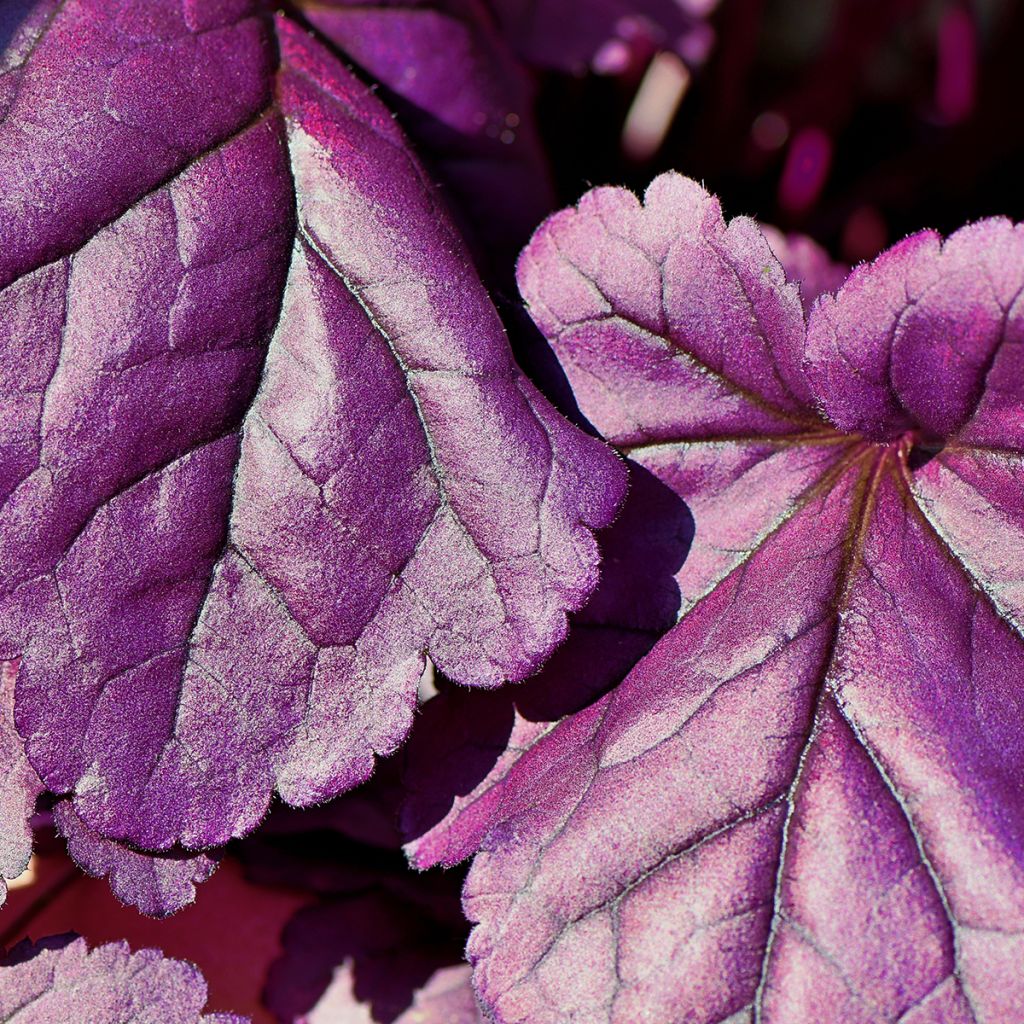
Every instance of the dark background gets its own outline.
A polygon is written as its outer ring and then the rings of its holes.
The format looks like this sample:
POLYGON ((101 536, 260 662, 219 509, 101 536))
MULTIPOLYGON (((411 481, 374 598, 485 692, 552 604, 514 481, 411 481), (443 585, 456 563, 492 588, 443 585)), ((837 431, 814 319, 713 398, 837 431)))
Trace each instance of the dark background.
POLYGON ((711 17, 717 38, 706 64, 697 71, 661 150, 641 164, 625 158, 618 139, 641 72, 617 78, 546 76, 541 85, 539 113, 562 203, 573 203, 591 184, 626 184, 641 191, 656 173, 672 167, 700 180, 721 196, 727 215, 749 214, 786 229, 804 231, 822 242, 834 256, 855 263, 913 231, 929 226, 948 233, 965 222, 998 213, 1024 220, 1024 6, 1014 0, 724 0, 711 17), (822 182, 795 197, 781 187, 785 171, 798 172, 807 129, 831 148, 831 158, 803 175, 822 182), (768 112, 775 127, 787 125, 785 140, 774 146, 758 143, 755 121, 768 112))

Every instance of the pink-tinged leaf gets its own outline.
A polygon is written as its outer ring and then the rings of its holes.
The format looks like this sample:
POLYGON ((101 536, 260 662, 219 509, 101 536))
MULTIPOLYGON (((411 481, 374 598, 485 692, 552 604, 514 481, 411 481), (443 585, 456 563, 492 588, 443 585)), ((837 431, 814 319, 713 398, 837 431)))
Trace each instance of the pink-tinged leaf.
POLYGON ((0 662, 0 777, 3 781, 0 785, 0 905, 6 897, 6 881, 17 877, 27 868, 32 851, 32 829, 30 823, 37 799, 44 787, 27 760, 23 742, 15 727, 14 718, 14 692, 18 663, 0 662))
POLYGON ((0 962, 0 1013, 4 1020, 25 1024, 66 1024, 70 1021, 87 1021, 91 1024, 143 1024, 150 1021, 165 1024, 246 1024, 247 1018, 218 1013, 202 1014, 207 998, 206 983, 193 964, 165 958, 156 949, 144 949, 132 954, 126 943, 112 943, 89 950, 84 939, 67 934, 33 943, 26 940, 15 947, 0 962))
POLYGON ((309 0, 300 5, 306 19, 386 89, 386 98, 441 187, 466 235, 478 244, 480 258, 489 266, 506 274, 533 228, 555 205, 550 176, 535 124, 533 86, 479 0, 382 0, 369 5, 363 0, 309 0))
POLYGON ((209 878, 217 867, 218 857, 205 854, 148 854, 103 837, 90 828, 76 813, 71 800, 61 800, 54 809, 54 819, 57 830, 66 840, 70 856, 83 871, 94 877, 108 877, 111 889, 118 899, 151 917, 161 918, 175 913, 195 901, 196 886, 209 878))
POLYGON ((689 502, 696 520, 693 550, 678 579, 688 602, 681 619, 614 692, 556 726, 517 761, 506 778, 500 820, 491 825, 467 881, 464 906, 477 925, 468 947, 478 993, 496 1022, 616 1024, 645 1019, 740 1024, 874 1024, 995 1024, 1024 1021, 1024 705, 1024 585, 1024 459, 1014 425, 1024 421, 1024 377, 1013 373, 1023 331, 1017 294, 1024 282, 1024 231, 998 219, 963 229, 946 241, 917 235, 854 272, 835 297, 823 296, 803 323, 796 292, 749 221, 723 222, 716 203, 693 184, 670 175, 654 182, 643 206, 626 193, 600 190, 543 226, 520 263, 523 293, 566 366, 583 413, 689 502))
POLYGON ((15 718, 34 767, 53 792, 74 795, 74 811, 96 834, 151 850, 213 846, 255 827, 275 789, 291 804, 315 803, 355 785, 404 738, 426 656, 461 683, 491 686, 532 673, 566 634, 566 613, 581 606, 597 581, 598 550, 591 532, 612 519, 626 482, 623 468, 608 451, 558 416, 514 365, 499 319, 434 192, 387 110, 345 67, 286 18, 251 17, 244 1, 109 4, 67 0, 20 51, 17 89, 0 131, 0 163, 13 207, 0 222, 0 397, 5 413, 0 476, 0 656, 22 655, 15 718))
POLYGON ((573 0, 487 0, 503 29, 525 60, 543 67, 578 73, 590 68, 605 74, 636 72, 657 49, 672 49, 690 63, 699 65, 706 57, 715 36, 704 19, 718 5, 718 0, 587 0, 586 4, 573 0))
POLYGON ((455 864, 475 852, 492 825, 502 817, 506 776, 520 756, 550 730, 556 720, 583 707, 620 680, 674 622, 681 601, 674 574, 683 563, 693 535, 691 513, 675 494, 641 467, 632 464, 630 493, 617 522, 599 537, 603 555, 603 578, 589 604, 574 617, 570 636, 539 675, 522 686, 487 694, 448 686, 426 704, 402 756, 407 793, 401 815, 407 853, 418 868, 455 864))

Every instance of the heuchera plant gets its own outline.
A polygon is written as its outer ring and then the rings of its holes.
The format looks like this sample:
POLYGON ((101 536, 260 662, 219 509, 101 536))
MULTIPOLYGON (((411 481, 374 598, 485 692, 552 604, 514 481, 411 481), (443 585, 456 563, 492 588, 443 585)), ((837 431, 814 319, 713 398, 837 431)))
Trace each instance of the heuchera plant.
POLYGON ((164 959, 155 949, 145 949, 133 954, 124 943, 111 943, 89 951, 84 940, 60 935, 37 944, 22 942, 0 960, 0 1014, 3 1020, 27 1024, 67 1024, 71 1021, 87 1021, 91 1024, 129 1024, 158 1021, 162 1024, 247 1024, 248 1018, 219 1014, 202 1014, 207 995, 205 982, 192 965, 180 961, 164 959))
MULTIPOLYGON (((699 65, 711 40, 707 0, 293 0, 9 0, 0 9, 0 892, 29 865, 33 826, 53 829, 76 864, 2 930, 6 946, 80 873, 106 878, 117 899, 156 919, 186 908, 226 855, 224 916, 276 922, 247 975, 267 972, 262 1008, 284 1024, 564 1024, 684 1021, 706 1024, 1017 1024, 1024 1011, 1024 228, 993 218, 951 234, 918 233, 850 272, 808 238, 722 215, 717 199, 679 173, 656 177, 644 196, 602 187, 542 224, 517 263, 521 297, 560 365, 557 372, 518 323, 519 350, 574 426, 516 364, 484 282, 503 290, 517 250, 555 201, 532 111, 537 70, 638 75, 659 48, 699 65), (274 912, 261 919, 259 889, 278 892, 274 912), (252 837, 276 794, 287 803, 252 837)), ((60 935, 0 951, 0 1018, 13 1024, 243 1024, 240 1017, 204 1013, 208 989, 198 968, 156 952, 60 935)))

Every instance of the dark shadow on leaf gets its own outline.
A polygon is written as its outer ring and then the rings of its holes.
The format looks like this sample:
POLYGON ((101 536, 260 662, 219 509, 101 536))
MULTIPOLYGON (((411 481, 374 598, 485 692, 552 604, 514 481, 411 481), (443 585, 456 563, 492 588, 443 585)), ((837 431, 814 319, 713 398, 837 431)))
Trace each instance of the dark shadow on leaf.
POLYGON ((508 748, 516 713, 533 722, 551 722, 582 709, 620 682, 676 619, 681 600, 674 576, 685 560, 694 536, 694 519, 685 502, 640 465, 630 462, 631 492, 616 523, 600 535, 603 557, 601 583, 587 605, 573 617, 569 636, 538 675, 523 684, 491 692, 473 691, 443 683, 440 694, 424 706, 405 751, 405 782, 409 795, 401 816, 406 841, 420 837, 445 817, 456 799, 472 792, 489 775, 508 748))
POLYGON ((458 908, 458 875, 437 885, 423 883, 429 876, 412 876, 414 882, 436 901, 412 900, 389 890, 388 884, 345 898, 332 899, 299 911, 287 925, 282 936, 283 954, 270 968, 264 993, 265 1006, 281 1021, 288 1024, 312 1010, 332 987, 331 999, 348 1008, 353 1000, 366 1006, 377 1024, 390 1024, 412 1005, 417 993, 439 969, 463 963, 462 949, 469 929, 458 908))

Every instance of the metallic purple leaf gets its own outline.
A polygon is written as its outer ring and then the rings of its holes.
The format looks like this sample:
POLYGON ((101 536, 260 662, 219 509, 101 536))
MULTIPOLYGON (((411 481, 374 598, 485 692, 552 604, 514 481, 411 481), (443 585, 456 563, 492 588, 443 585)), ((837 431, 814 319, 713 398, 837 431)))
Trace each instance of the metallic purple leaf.
POLYGON ((25 940, 0 960, 0 1015, 4 1020, 24 1024, 66 1024, 70 1021, 87 1021, 91 1024, 206 1024, 246 1024, 248 1019, 231 1015, 202 1013, 207 997, 206 983, 196 968, 189 963, 164 958, 156 949, 144 949, 132 954, 125 943, 109 943, 89 951, 84 940, 67 934, 33 943, 25 940))
POLYGON ((612 518, 624 487, 624 470, 604 448, 559 417, 513 364, 499 319, 425 176, 385 107, 337 61, 283 16, 274 25, 242 1, 108 4, 69 0, 35 26, 35 43, 19 48, 9 113, 0 128, 0 166, 5 170, 4 289, 0 294, 0 394, 7 417, 0 464, 0 656, 23 655, 15 716, 33 765, 53 792, 74 794, 76 814, 100 836, 152 850, 216 845, 255 826, 275 789, 296 805, 321 801, 365 779, 377 754, 393 751, 409 727, 425 655, 462 683, 491 686, 532 673, 566 633, 566 613, 579 607, 596 584, 598 552, 591 532, 612 518), (37 146, 61 165, 52 181, 45 162, 22 174, 37 146))
MULTIPOLYGON (((679 590, 695 567, 683 562, 692 540, 690 512, 669 487, 633 463, 631 492, 616 523, 601 538, 604 556, 602 581, 587 607, 575 617, 569 640, 559 649, 539 677, 518 691, 483 694, 448 689, 427 706, 405 752, 408 793, 403 811, 407 853, 419 868, 454 864, 473 854, 502 816, 507 787, 514 790, 516 782, 510 767, 551 729, 554 721, 590 701, 625 675, 673 621, 679 608, 679 590)), ((697 481, 672 484, 688 493, 703 520, 721 521, 735 515, 735 504, 749 504, 752 487, 763 486, 760 475, 746 482, 746 471, 758 463, 740 451, 738 458, 718 450, 713 463, 705 457, 696 461, 697 481), (699 481, 732 481, 738 486, 724 489, 720 482, 702 497, 699 481)), ((763 232, 791 282, 798 285, 807 308, 822 291, 836 289, 848 273, 809 238, 769 229, 763 232)), ((669 482, 686 464, 670 468, 669 482)))
POLYGON ((597 191, 541 228, 520 264, 523 293, 565 364, 583 413, 692 505, 696 530, 693 552, 679 575, 685 615, 614 692, 551 730, 508 771, 502 803, 466 883, 465 906, 477 924, 468 947, 478 994, 498 1024, 686 1019, 703 1024, 872 1024, 1016 1024, 1024 1019, 1024 702, 1023 696, 1024 454, 1014 425, 1024 421, 1024 378, 1014 374, 1022 327, 1018 295, 1024 283, 1024 230, 997 219, 965 228, 943 243, 930 233, 913 237, 854 272, 837 294, 814 305, 806 329, 773 257, 740 220, 726 228, 713 201, 692 184, 672 175, 654 182, 643 210, 627 194, 597 191), (626 260, 652 264, 650 277, 622 272, 626 260), (738 317, 737 287, 747 298, 745 322, 738 317))

